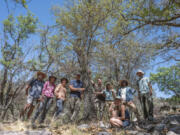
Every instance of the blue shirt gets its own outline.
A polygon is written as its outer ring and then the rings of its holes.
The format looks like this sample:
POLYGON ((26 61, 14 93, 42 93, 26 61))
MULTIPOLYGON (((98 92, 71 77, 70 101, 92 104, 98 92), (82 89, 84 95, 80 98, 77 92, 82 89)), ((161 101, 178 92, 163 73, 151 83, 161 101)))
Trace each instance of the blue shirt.
MULTIPOLYGON (((78 80, 73 80, 70 82, 70 86, 71 85, 75 88, 83 88, 83 84, 82 81, 78 80)), ((71 97, 76 97, 80 98, 81 96, 81 92, 79 91, 71 91, 70 94, 71 97)))
POLYGON ((114 91, 115 95, 116 93, 114 89, 113 92, 111 91, 113 90, 103 90, 103 94, 105 94, 105 100, 108 101, 113 101, 114 100, 113 93, 114 91))
POLYGON ((44 85, 44 81, 38 80, 39 79, 34 79, 30 82, 29 86, 31 86, 30 90, 29 91, 29 95, 35 98, 39 98, 42 92, 43 87, 44 85))
MULTIPOLYGON (((133 95, 134 95, 136 91, 130 87, 125 87, 126 89, 126 102, 132 101, 133 99, 133 95)), ((121 87, 118 91, 117 96, 121 97, 121 96, 122 92, 121 94, 122 89, 121 87)))

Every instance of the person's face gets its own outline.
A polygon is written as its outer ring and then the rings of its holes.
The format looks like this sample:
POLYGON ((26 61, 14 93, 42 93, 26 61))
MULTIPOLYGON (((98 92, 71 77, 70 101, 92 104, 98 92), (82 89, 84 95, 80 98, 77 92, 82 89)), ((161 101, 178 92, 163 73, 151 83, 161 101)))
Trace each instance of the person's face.
POLYGON ((39 74, 38 77, 39 80, 42 80, 43 79, 43 75, 41 74, 39 74))
POLYGON ((108 85, 107 88, 109 90, 112 88, 111 85, 108 85))
POLYGON ((60 83, 65 87, 67 83, 66 80, 64 80, 60 83))
POLYGON ((138 72, 137 75, 138 77, 142 77, 144 75, 140 72, 138 72))
POLYGON ((101 85, 102 83, 101 79, 98 79, 98 84, 101 85))
POLYGON ((124 88, 126 86, 126 82, 123 82, 122 85, 124 88))
POLYGON ((80 80, 81 76, 82 75, 76 75, 76 80, 80 80))
POLYGON ((120 101, 116 99, 115 101, 115 105, 119 105, 120 101))
POLYGON ((50 78, 50 82, 53 83, 55 83, 56 79, 54 78, 50 78))

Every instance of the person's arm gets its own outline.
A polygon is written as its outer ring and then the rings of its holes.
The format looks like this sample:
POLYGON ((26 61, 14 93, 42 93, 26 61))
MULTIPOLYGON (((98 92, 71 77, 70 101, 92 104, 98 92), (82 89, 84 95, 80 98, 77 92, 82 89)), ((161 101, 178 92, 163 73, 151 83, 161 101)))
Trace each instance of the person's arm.
POLYGON ((42 94, 42 99, 44 96, 45 92, 48 85, 48 81, 47 83, 46 81, 43 87, 42 94))
POLYGON ((28 95, 28 90, 32 87, 29 85, 28 84, 25 90, 26 91, 26 95, 28 95))
POLYGON ((28 91, 32 86, 35 80, 33 78, 27 86, 25 90, 26 91, 26 95, 28 95, 28 91))
POLYGON ((150 82, 148 84, 150 92, 149 90, 149 92, 152 97, 152 86, 150 82))
POLYGON ((99 95, 103 95, 103 93, 101 92, 94 92, 94 94, 99 95))
POLYGON ((121 117, 118 118, 121 120, 125 120, 125 105, 121 105, 121 117))
POLYGON ((115 100, 116 97, 116 93, 113 89, 112 91, 112 95, 115 100))
POLYGON ((55 89, 54 93, 55 95, 56 97, 60 91, 61 87, 60 83, 55 89))

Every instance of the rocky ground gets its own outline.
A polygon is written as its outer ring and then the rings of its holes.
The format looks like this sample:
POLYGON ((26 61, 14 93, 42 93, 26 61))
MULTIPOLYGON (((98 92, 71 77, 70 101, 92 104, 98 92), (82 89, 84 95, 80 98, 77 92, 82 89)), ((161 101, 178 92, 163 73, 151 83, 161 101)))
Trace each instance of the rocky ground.
POLYGON ((28 123, 25 123, 20 121, 13 123, 4 123, 0 125, 0 135, 176 135, 180 134, 180 114, 170 114, 163 116, 158 116, 153 122, 141 121, 138 125, 136 122, 132 122, 130 126, 125 129, 119 128, 112 128, 108 123, 102 122, 85 124, 75 125, 62 125, 57 127, 51 126, 47 127, 49 126, 40 127, 35 130, 32 130, 28 123))

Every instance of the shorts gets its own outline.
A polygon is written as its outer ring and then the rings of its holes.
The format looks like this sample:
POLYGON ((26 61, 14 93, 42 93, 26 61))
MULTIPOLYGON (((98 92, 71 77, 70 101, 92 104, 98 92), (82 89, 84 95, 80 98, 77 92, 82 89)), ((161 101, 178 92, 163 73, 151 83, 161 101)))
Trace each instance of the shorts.
POLYGON ((130 125, 130 121, 128 120, 124 120, 123 123, 123 125, 121 126, 126 127, 130 125))
POLYGON ((34 107, 38 102, 38 98, 34 98, 33 96, 29 95, 27 97, 27 102, 28 104, 32 104, 34 107))

